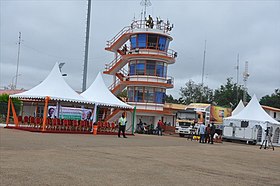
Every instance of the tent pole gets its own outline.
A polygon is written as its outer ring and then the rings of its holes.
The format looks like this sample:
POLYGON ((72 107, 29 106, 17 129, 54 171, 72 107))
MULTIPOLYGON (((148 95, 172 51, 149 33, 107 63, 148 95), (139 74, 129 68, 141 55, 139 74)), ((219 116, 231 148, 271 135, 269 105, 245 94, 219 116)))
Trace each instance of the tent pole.
POLYGON ((134 134, 135 118, 136 114, 136 105, 133 110, 132 123, 132 134, 134 134))
POLYGON ((10 109, 11 99, 9 96, 8 103, 8 108, 6 122, 6 127, 8 127, 10 114, 10 109))
POLYGON ((18 123, 18 119, 13 103, 11 98, 11 102, 13 117, 14 123, 16 126, 17 128, 19 124, 18 123))
POLYGON ((43 127, 42 131, 46 131, 46 122, 47 118, 48 106, 48 102, 50 98, 51 97, 47 96, 46 95, 44 108, 43 123, 43 127))

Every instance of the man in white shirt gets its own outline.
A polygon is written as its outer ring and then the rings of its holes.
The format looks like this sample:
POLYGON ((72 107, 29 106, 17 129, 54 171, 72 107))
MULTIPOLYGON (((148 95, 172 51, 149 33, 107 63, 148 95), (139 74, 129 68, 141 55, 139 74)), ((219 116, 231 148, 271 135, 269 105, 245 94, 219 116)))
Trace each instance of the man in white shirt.
POLYGON ((120 117, 118 123, 119 123, 119 127, 118 136, 120 139, 120 134, 122 130, 123 137, 126 138, 127 138, 125 135, 125 130, 127 121, 125 116, 125 112, 123 112, 122 115, 122 117, 120 117))

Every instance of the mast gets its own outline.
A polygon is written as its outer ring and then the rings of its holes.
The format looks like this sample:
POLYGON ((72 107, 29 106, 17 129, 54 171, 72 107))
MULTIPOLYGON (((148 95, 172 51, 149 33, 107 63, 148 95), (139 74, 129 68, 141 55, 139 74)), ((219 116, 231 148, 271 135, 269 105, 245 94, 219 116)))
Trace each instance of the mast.
POLYGON ((202 78, 201 87, 202 91, 201 89, 200 101, 202 102, 202 98, 203 90, 204 80, 205 66, 206 51, 206 42, 207 42, 205 39, 204 53, 203 59, 202 74, 202 78))
POLYGON ((149 1, 151 0, 142 0, 140 4, 140 5, 145 7, 144 10, 144 19, 146 19, 146 9, 147 7, 152 5, 153 4, 149 1))
POLYGON ((237 78, 236 76, 237 80, 236 78, 237 90, 237 103, 238 105, 239 97, 239 92, 238 88, 239 80, 239 54, 238 52, 237 59, 237 64, 236 68, 237 72, 237 78))
POLYGON ((16 89, 17 85, 18 78, 19 74, 18 75, 19 70, 19 66, 20 56, 20 52, 21 38, 21 32, 19 32, 18 48, 17 63, 16 73, 15 78, 15 84, 14 89, 16 89))
POLYGON ((245 64, 245 70, 243 74, 244 88, 243 98, 243 102, 246 103, 247 99, 246 101, 247 97, 247 81, 249 76, 248 69, 248 61, 246 61, 245 64))
POLYGON ((83 76, 82 91, 85 91, 86 89, 87 72, 88 59, 88 55, 89 41, 90 24, 90 20, 91 6, 91 0, 88 0, 88 4, 87 19, 86 36, 85 50, 84 63, 83 76))

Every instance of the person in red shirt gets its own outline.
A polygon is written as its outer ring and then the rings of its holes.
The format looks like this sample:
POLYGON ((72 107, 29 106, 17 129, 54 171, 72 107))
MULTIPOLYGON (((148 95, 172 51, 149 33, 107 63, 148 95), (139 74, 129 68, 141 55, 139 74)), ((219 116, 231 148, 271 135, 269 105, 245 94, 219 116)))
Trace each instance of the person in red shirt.
POLYGON ((162 135, 162 133, 163 123, 160 119, 157 124, 158 134, 159 135, 163 136, 162 135))

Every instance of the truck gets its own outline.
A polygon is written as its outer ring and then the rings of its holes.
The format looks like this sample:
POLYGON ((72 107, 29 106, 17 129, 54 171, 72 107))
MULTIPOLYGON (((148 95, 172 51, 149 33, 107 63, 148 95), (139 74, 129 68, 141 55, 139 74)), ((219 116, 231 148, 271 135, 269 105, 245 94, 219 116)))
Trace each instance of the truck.
POLYGON ((219 106, 203 103, 192 103, 188 105, 187 105, 184 111, 178 111, 176 115, 176 126, 175 133, 178 133, 180 137, 186 137, 197 133, 197 130, 200 124, 205 123, 205 125, 212 123, 216 124, 216 129, 218 134, 222 134, 222 127, 223 119, 224 117, 228 117, 230 116, 232 111, 231 108, 227 108, 219 106))
POLYGON ((197 129, 197 128, 196 124, 198 119, 198 115, 197 115, 196 111, 190 110, 181 110, 183 111, 178 111, 176 114, 176 124, 175 133, 179 134, 180 137, 188 137, 196 133, 197 129))

